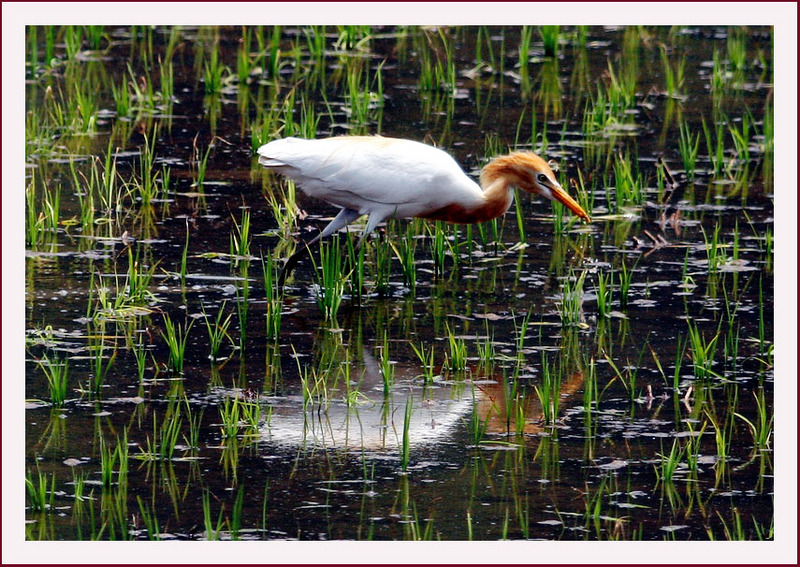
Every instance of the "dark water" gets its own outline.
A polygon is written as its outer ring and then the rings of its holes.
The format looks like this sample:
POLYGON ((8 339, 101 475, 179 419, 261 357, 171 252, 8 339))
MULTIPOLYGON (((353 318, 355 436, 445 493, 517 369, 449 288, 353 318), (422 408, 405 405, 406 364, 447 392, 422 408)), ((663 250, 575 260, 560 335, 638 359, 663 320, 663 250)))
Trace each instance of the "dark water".
POLYGON ((26 472, 54 479, 54 501, 41 511, 25 500, 28 539, 232 539, 366 540, 433 539, 658 540, 771 539, 773 518, 773 202, 771 139, 772 47, 770 28, 562 28, 557 57, 547 54, 538 28, 533 30, 526 66, 520 64, 521 28, 327 29, 319 56, 310 47, 323 30, 246 28, 252 66, 245 82, 235 79, 243 28, 105 28, 98 48, 91 49, 87 30, 75 60, 68 60, 64 29, 53 30, 56 66, 45 64, 48 29, 36 28, 37 61, 28 61, 27 110, 44 116, 50 96, 68 102, 74 80, 90 82, 97 101, 89 134, 72 125, 50 129, 46 146, 28 136, 27 166, 40 204, 44 188, 61 187, 60 226, 26 248, 26 472), (327 319, 318 304, 317 253, 302 262, 287 283, 277 337, 267 323, 276 308, 264 283, 263 259, 287 257, 293 237, 310 238, 336 210, 297 194, 302 218, 285 230, 267 202, 287 185, 256 165, 256 145, 299 129, 309 108, 317 114, 316 136, 373 133, 428 141, 446 147, 473 176, 490 156, 511 147, 529 147, 560 163, 563 185, 580 178, 589 196, 593 223, 584 226, 537 199, 519 196, 523 239, 514 206, 494 227, 442 227, 447 243, 443 263, 436 262, 434 225, 393 220, 367 246, 363 289, 346 279, 340 312, 327 319), (148 206, 125 191, 115 211, 98 210, 92 229, 62 221, 79 217, 96 156, 102 165, 111 146, 121 187, 139 175, 145 139, 155 144, 154 170, 169 171, 169 188, 148 206), (164 89, 158 74, 169 51, 174 67, 174 95, 119 117, 111 86, 164 89), (124 297, 130 261, 153 276, 135 310, 102 310, 100 296, 124 297), (68 394, 61 408, 51 405, 43 359, 69 361, 68 394), (183 372, 170 371, 166 319, 189 329, 183 372), (226 435, 221 414, 236 400, 259 412, 252 425, 226 435), (128 442, 127 474, 115 462, 111 482, 101 481, 102 452, 128 442), (673 65, 685 57, 684 80, 674 97, 667 94, 661 53, 665 48, 673 65), (695 170, 686 172, 678 142, 682 125, 698 139, 695 170), (634 78, 629 101, 598 104, 598 98, 626 74, 634 78), (215 361, 205 323, 220 314, 231 321, 215 361), (219 92, 209 93, 204 68, 215 49, 226 68, 219 92), (229 256, 245 211, 250 215, 250 256, 229 256), (179 435, 171 455, 153 456, 152 449, 177 414, 179 435), (362 120, 347 82, 356 76, 374 94, 362 120), (415 242, 415 287, 404 281, 399 248, 415 242), (455 81, 425 82, 425 61, 455 67, 455 81), (597 296, 604 276, 614 282, 609 315, 602 312, 597 296), (620 194, 627 164, 642 193, 626 201, 620 194), (548 384, 556 393, 555 420, 549 421, 541 397, 548 384), (252 139, 269 108, 277 109, 266 139, 252 139), (672 481, 660 477, 673 447, 677 466, 672 481), (768 441, 757 444, 752 431, 764 414, 768 441), (599 106, 609 111, 590 127, 586 118, 599 106), (745 52, 742 69, 733 63, 739 41, 745 52), (385 274, 376 269, 381 253, 391 258, 385 274), (414 350, 433 353, 429 370, 414 350), (673 187, 660 173, 662 162, 676 179, 673 187), (572 298, 577 304, 573 318, 562 307, 572 298), (143 371, 137 369, 136 349, 144 355, 143 371), (618 282, 630 274, 627 296, 618 282), (187 241, 185 278, 179 275, 187 241), (713 153, 719 123, 720 155, 713 153))

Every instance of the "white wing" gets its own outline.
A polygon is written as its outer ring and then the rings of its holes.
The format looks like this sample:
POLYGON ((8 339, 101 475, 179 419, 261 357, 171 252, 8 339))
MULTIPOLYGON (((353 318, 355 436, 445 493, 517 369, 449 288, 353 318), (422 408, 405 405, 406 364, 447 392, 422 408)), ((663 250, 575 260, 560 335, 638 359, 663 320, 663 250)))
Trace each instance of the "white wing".
POLYGON ((456 202, 466 205, 481 202, 482 193, 478 185, 468 177, 449 154, 431 146, 408 140, 379 137, 344 136, 340 137, 312 140, 289 138, 273 141, 259 148, 259 164, 274 169, 296 181, 306 193, 338 206, 364 213, 378 212, 384 216, 410 217, 436 210, 456 202))

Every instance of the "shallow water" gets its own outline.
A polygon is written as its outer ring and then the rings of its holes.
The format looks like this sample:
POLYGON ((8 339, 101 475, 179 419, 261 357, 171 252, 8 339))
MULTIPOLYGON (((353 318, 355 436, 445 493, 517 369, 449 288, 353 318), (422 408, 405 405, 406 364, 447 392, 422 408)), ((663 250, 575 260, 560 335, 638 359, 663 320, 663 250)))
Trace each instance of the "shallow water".
MULTIPOLYGON (((28 65, 28 108, 52 143, 29 127, 27 159, 37 212, 45 210, 44 189, 61 188, 60 223, 26 246, 26 467, 32 479, 53 479, 53 500, 39 511, 28 496, 26 514, 29 539, 442 539, 683 540, 771 538, 773 507, 772 431, 773 217, 770 122, 772 51, 767 28, 562 28, 557 58, 546 56, 539 31, 533 30, 526 71, 519 58, 521 28, 395 29, 330 29, 319 55, 310 47, 322 30, 265 28, 260 52, 257 29, 247 29, 252 67, 245 82, 235 80, 242 28, 106 28, 98 49, 89 49, 88 36, 70 61, 65 31, 54 29, 56 66, 45 64, 47 29, 36 28, 37 63, 28 65), (493 155, 511 147, 530 147, 561 164, 563 184, 582 179, 594 222, 584 225, 539 200, 519 195, 519 224, 515 206, 493 226, 443 226, 443 255, 435 254, 435 225, 391 220, 366 246, 363 285, 344 277, 342 307, 330 318, 319 308, 319 251, 302 261, 289 280, 282 300, 273 300, 262 265, 290 254, 296 239, 312 237, 336 210, 297 194, 300 215, 283 226, 268 201, 274 194, 285 213, 291 188, 256 164, 254 145, 302 129, 309 107, 317 114, 316 135, 378 133, 433 142, 449 150, 472 176, 493 155), (174 94, 119 117, 112 87, 165 89, 157 56, 173 52, 174 94), (77 80, 96 96, 93 126, 54 125, 49 97, 70 105, 77 80), (93 170, 109 173, 108 162, 116 168, 122 197, 107 211, 98 192, 93 223, 79 222, 93 170), (146 138, 155 148, 154 171, 169 172, 169 188, 146 207, 134 191, 146 138), (599 93, 629 72, 636 79, 631 100, 607 105, 599 126, 586 125, 599 93), (67 399, 59 408, 52 404, 43 359, 69 362, 67 399), (171 370, 165 320, 189 331, 182 372, 171 370), (675 64, 685 55, 685 78, 676 96, 666 96, 662 44, 675 64), (205 69, 215 48, 227 69, 219 92, 208 94, 205 69), (682 123, 698 141, 696 167, 687 173, 679 147, 682 123), (127 447, 127 471, 115 460, 109 482, 102 482, 102 454, 114 446, 127 447), (425 83, 425 64, 455 67, 455 83, 425 83), (231 317, 216 360, 206 325, 231 317), (132 261, 151 278, 136 302, 127 270, 132 261), (231 254, 247 211, 250 216, 249 254, 231 254), (234 408, 257 413, 226 434, 223 413, 234 408), (643 194, 626 202, 621 193, 627 164, 643 194), (414 244, 414 286, 405 280, 400 250, 414 244), (608 314, 597 301, 603 277, 614 283, 608 314), (179 432, 169 453, 154 450, 171 423, 179 432), (733 64, 738 41, 746 52, 742 69, 733 64), (269 136, 254 143, 251 134, 266 122, 269 136), (659 174, 662 160, 675 178, 674 188, 659 174), (674 478, 662 478, 674 447, 674 478), (363 115, 355 95, 371 90, 363 115), (268 48, 275 32, 281 65, 268 48), (759 445, 752 429, 768 432, 759 445), (281 312, 278 331, 268 325, 281 312)), ((333 244, 347 256, 345 237, 333 244)))

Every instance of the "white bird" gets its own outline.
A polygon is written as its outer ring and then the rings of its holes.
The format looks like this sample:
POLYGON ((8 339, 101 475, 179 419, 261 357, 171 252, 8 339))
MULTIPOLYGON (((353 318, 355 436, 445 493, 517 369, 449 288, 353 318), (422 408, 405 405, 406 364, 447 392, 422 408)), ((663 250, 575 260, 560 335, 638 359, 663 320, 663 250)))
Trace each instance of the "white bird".
POLYGON ((258 149, 259 163, 295 181, 305 193, 339 207, 341 211, 321 232, 288 260, 279 279, 281 286, 287 272, 311 245, 341 229, 362 215, 368 215, 368 221, 358 242, 358 246, 384 219, 418 217, 455 223, 474 223, 488 221, 505 213, 512 203, 515 187, 560 202, 585 221, 590 222, 588 214, 558 183, 550 166, 539 156, 531 152, 521 151, 497 157, 484 167, 480 176, 480 186, 466 174, 452 157, 443 150, 416 141, 378 136, 343 136, 320 139, 284 138, 267 143, 258 149))

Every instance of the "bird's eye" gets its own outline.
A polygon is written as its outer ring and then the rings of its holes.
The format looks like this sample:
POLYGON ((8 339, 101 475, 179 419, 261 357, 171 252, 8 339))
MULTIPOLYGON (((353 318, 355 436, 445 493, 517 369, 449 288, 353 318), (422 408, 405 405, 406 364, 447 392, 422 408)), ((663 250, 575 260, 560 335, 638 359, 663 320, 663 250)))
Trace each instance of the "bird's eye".
POLYGON ((546 175, 544 174, 539 174, 538 177, 538 181, 543 184, 546 184, 548 181, 548 179, 546 175))

